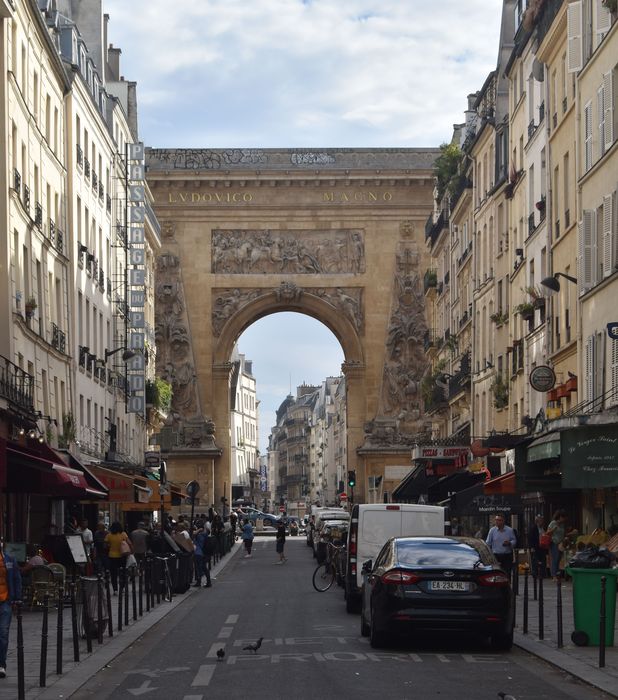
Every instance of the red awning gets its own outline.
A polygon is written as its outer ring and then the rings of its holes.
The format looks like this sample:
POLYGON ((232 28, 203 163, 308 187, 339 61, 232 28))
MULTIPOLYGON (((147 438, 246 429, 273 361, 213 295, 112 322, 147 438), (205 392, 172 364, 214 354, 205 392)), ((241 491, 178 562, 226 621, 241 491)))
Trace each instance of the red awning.
POLYGON ((516 493, 515 482, 515 471, 511 471, 484 482, 483 493, 486 495, 510 494, 512 495, 516 493))

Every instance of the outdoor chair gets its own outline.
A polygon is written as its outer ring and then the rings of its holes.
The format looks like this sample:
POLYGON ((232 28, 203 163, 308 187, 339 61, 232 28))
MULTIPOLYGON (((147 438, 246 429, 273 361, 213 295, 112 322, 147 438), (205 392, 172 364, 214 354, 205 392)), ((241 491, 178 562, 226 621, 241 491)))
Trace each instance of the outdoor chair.
POLYGON ((31 610, 36 604, 43 604, 45 594, 54 600, 58 585, 54 572, 49 566, 44 565, 34 567, 30 572, 30 579, 31 595, 30 606, 31 610))

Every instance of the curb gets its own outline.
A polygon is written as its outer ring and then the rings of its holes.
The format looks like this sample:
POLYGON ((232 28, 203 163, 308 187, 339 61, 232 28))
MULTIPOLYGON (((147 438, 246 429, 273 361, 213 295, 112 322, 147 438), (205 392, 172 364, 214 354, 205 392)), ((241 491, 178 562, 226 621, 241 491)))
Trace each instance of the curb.
MULTIPOLYGON (((193 595, 199 591, 191 586, 185 593, 175 595, 172 601, 168 603, 160 603, 157 608, 152 610, 111 638, 107 637, 102 646, 93 647, 93 652, 79 662, 72 662, 72 666, 66 670, 62 676, 47 678, 47 686, 43 688, 37 688, 27 689, 27 697, 40 700, 56 700, 69 697, 94 676, 136 641, 140 637, 193 595)), ((217 576, 234 557, 241 548, 240 543, 234 543, 231 551, 211 569, 211 576, 217 576)))
POLYGON ((600 690, 612 697, 618 698, 615 678, 600 676, 598 670, 570 657, 563 653, 548 646, 536 637, 531 637, 515 632, 514 639, 514 645, 535 656, 545 661, 551 665, 564 671, 583 682, 600 690))

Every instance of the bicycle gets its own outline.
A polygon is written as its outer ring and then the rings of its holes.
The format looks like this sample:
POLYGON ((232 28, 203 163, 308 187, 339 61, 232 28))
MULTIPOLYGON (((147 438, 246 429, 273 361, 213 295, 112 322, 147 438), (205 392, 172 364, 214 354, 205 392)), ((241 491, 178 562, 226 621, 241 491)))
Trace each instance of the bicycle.
POLYGON ((171 602, 173 597, 173 588, 171 575, 168 564, 168 557, 158 557, 157 555, 156 559, 161 562, 161 572, 162 578, 160 579, 162 599, 171 602))
POLYGON ((314 588, 319 592, 325 592, 330 588, 335 580, 339 578, 342 569, 339 561, 343 559, 343 553, 345 549, 344 545, 338 546, 329 541, 328 546, 328 553, 326 561, 318 566, 314 571, 312 581, 314 588))

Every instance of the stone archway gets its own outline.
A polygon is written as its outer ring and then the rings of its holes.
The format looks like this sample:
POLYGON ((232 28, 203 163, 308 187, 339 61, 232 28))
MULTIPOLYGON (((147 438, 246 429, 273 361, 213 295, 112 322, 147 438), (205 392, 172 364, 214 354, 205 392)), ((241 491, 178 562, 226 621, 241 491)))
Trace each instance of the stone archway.
POLYGON ((372 477, 379 477, 384 489, 411 463, 410 446, 423 427, 419 385, 425 366, 423 339, 426 329, 421 276, 425 269, 424 226, 431 209, 435 149, 303 152, 281 150, 147 150, 148 180, 162 228, 162 252, 158 259, 155 290, 157 371, 172 382, 174 389, 173 411, 161 435, 161 450, 166 454, 170 477, 182 483, 196 478, 212 503, 230 494, 229 384, 231 348, 244 330, 261 317, 281 311, 296 311, 316 318, 332 331, 342 345, 347 389, 347 468, 357 469, 357 500, 366 500, 372 477))

